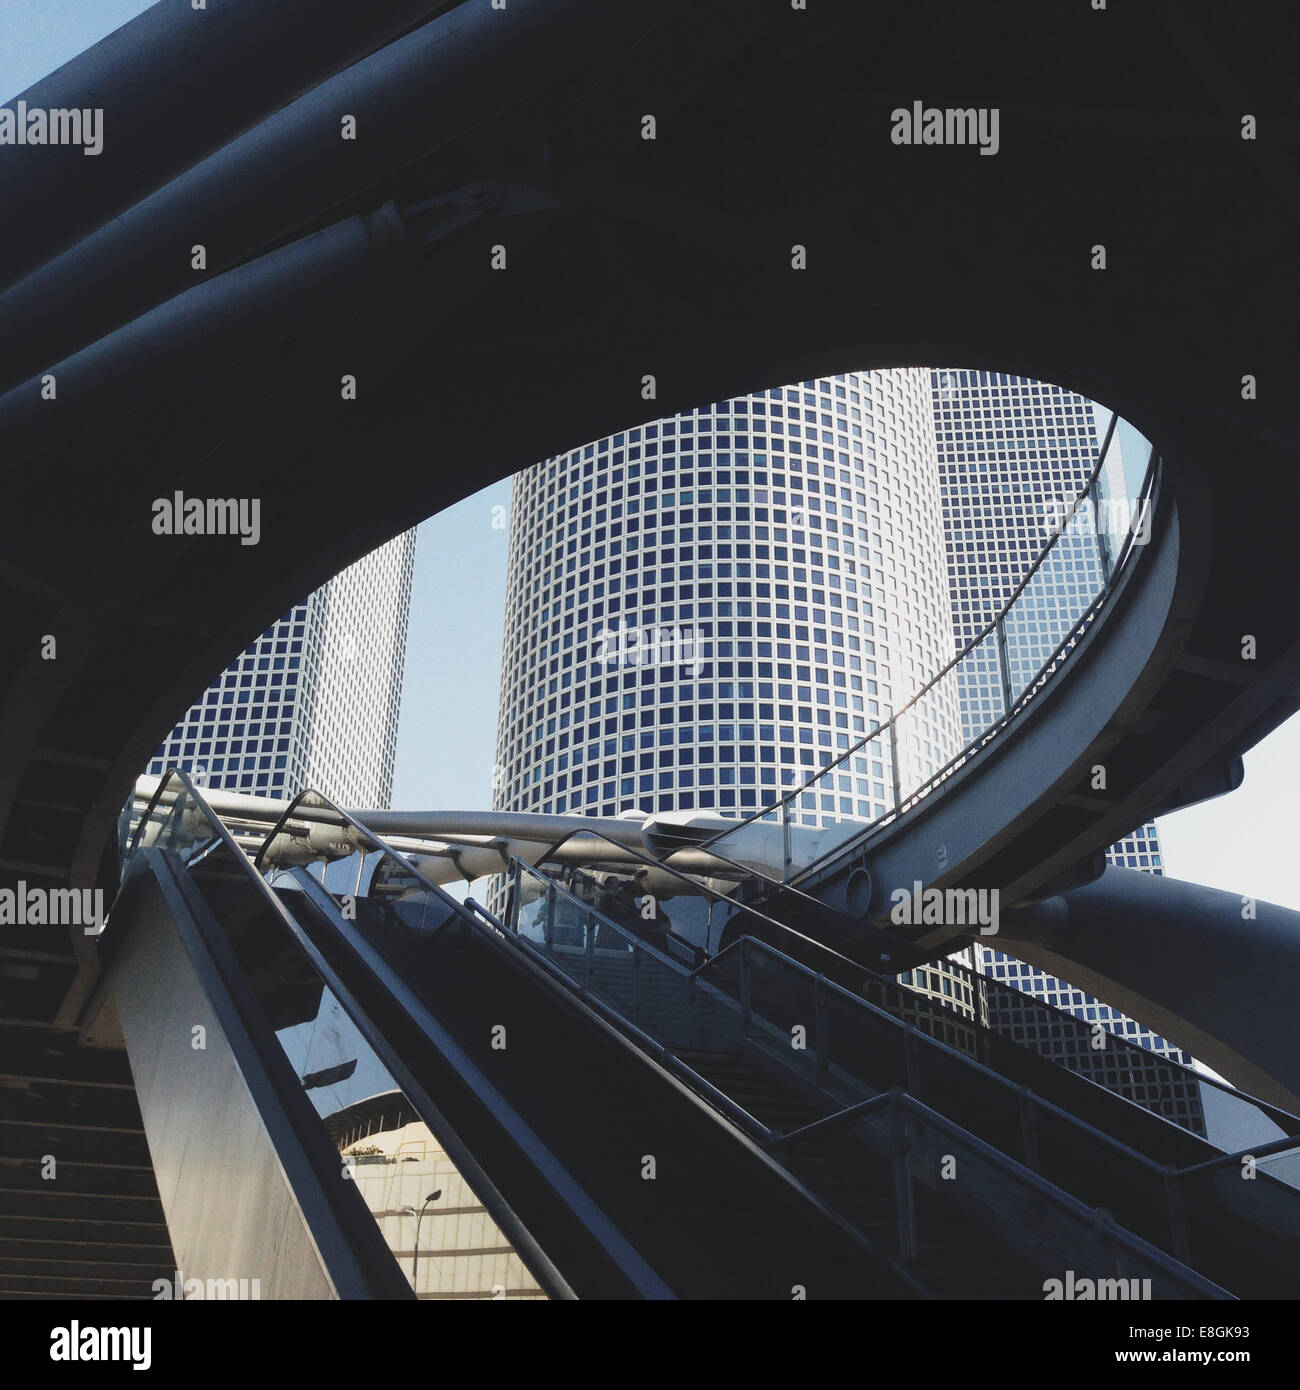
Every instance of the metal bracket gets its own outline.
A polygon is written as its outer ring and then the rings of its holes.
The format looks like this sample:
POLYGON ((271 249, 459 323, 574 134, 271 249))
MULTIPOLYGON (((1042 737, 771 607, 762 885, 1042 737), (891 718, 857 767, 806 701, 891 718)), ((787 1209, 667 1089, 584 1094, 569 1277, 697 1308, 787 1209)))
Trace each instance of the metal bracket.
POLYGON ((559 209, 572 203, 573 199, 558 199, 535 182, 507 177, 474 182, 400 209, 391 202, 366 219, 373 237, 384 243, 395 235, 412 238, 425 252, 445 243, 467 228, 491 216, 512 216, 559 209))

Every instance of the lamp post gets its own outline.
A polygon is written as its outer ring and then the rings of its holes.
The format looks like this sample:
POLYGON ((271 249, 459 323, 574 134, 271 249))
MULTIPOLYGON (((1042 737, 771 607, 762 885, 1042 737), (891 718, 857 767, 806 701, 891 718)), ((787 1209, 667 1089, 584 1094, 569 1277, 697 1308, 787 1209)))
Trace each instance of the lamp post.
POLYGON ((424 1212, 428 1205, 441 1197, 442 1193, 441 1189, 435 1189, 432 1193, 428 1194, 418 1212, 411 1204, 397 1209, 403 1214, 408 1214, 416 1217, 416 1224, 413 1248, 412 1267, 412 1285, 418 1299, 418 1285, 417 1278, 418 1272, 419 1238, 420 1226, 424 1212))

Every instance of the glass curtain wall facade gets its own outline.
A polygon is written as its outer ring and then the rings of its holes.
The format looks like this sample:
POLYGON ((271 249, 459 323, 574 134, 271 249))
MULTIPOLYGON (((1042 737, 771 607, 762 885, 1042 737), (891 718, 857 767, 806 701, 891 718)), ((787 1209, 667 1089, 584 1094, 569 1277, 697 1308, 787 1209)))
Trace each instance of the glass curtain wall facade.
MULTIPOLYGON (((839 376, 755 393, 652 422, 544 461, 517 476, 514 483, 498 744, 498 809, 602 815, 696 809, 743 815, 767 804, 884 721, 948 659, 950 627, 929 372, 911 369, 839 376)), ((960 717, 954 703, 924 733, 934 744, 955 751, 960 717)), ((855 814, 867 820, 885 810, 884 778, 856 800, 855 814)))
MULTIPOLYGON (((1085 488, 1101 445, 1093 402, 1063 387, 1003 373, 946 368, 932 373, 936 444, 948 566, 954 653, 963 649, 1008 602, 1048 540, 1062 511, 1085 488)), ((1191 1060, 1172 1044, 1096 999, 981 943, 974 947, 974 964, 978 970, 1186 1065, 1191 1060)), ((1059 622, 1052 605, 1071 613, 1101 585, 1101 560, 1095 536, 1070 529, 1060 542, 1071 546, 1070 565, 1060 570, 1054 592, 1042 594, 1042 623, 1051 631, 1059 622)), ((1149 822, 1107 851, 1111 863, 1155 873, 1162 871, 1156 826, 1149 822)), ((979 684, 983 673, 972 670, 961 691, 964 732, 968 739, 988 723, 995 696, 979 684)), ((1123 444, 1115 439, 1106 466, 1142 466, 1144 461, 1115 459, 1123 444)))
POLYGON ((412 529, 368 554, 298 604, 257 639, 204 692, 158 748, 146 771, 156 775, 175 765, 191 770, 205 786, 273 797, 287 797, 311 786, 346 805, 361 808, 387 808, 391 794, 416 538, 412 529))
MULTIPOLYGON (((1092 402, 1056 386, 998 374, 907 369, 842 375, 763 391, 654 421, 543 461, 514 478, 497 760, 497 809, 606 816, 701 809, 740 817, 770 803, 891 716, 1004 606, 1048 540, 1055 502, 1072 502, 1087 482, 1099 447, 1092 402)), ((976 968, 1178 1060, 1178 1049, 1097 1001, 978 943, 964 959, 976 968)), ((926 705, 930 766, 939 766, 987 722, 976 680, 926 705)), ((1078 611, 1074 588, 1094 594, 1102 576, 1095 537, 1069 534, 1071 596, 1046 594, 1042 621, 1050 627, 1078 611)), ((1159 872, 1156 830, 1148 825, 1110 852, 1116 861, 1159 872)), ((801 812, 803 820, 875 817, 887 808, 883 771, 851 810, 801 812)), ((981 1007, 938 961, 926 981, 965 1010, 981 1007)))

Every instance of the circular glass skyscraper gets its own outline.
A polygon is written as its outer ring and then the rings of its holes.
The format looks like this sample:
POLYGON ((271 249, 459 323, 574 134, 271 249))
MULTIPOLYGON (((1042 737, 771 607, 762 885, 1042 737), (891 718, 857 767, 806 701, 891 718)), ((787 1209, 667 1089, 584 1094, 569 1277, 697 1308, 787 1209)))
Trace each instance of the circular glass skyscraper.
MULTIPOLYGON (((952 626, 929 370, 906 369, 844 375, 763 391, 646 424, 539 463, 516 477, 513 494, 495 799, 497 809, 599 815, 698 809, 744 817, 801 783, 879 724, 950 659, 952 626)), ((887 772, 858 793, 853 818, 880 815, 887 805, 887 772)), ((934 706, 933 744, 957 752, 961 714, 934 706)))

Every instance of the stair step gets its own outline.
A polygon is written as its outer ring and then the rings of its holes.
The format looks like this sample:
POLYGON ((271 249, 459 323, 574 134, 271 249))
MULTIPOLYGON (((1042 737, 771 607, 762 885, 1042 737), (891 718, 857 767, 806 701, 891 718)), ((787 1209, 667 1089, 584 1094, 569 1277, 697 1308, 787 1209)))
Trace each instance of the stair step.
MULTIPOLYGON (((710 1008, 688 998, 685 983, 654 964, 635 975, 631 955, 595 960, 590 992, 671 1048, 675 1039, 690 1038, 690 1046, 674 1048, 676 1059, 758 1121, 779 1133, 791 1133, 833 1113, 837 1102, 812 1094, 736 1047, 740 1020, 724 1003, 710 1008)), ((976 1218, 953 1207, 961 1194, 939 1194, 918 1186, 915 1190, 916 1276, 938 1298, 1040 1298, 1042 1278, 1011 1249, 1001 1245, 976 1218)), ((891 1162, 851 1122, 841 1128, 797 1141, 788 1153, 776 1150, 773 1156, 818 1199, 885 1252, 896 1248, 897 1222, 891 1162)), ((571 977, 586 985, 586 959, 571 957, 562 963, 571 977)))

